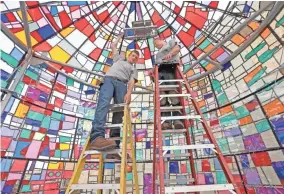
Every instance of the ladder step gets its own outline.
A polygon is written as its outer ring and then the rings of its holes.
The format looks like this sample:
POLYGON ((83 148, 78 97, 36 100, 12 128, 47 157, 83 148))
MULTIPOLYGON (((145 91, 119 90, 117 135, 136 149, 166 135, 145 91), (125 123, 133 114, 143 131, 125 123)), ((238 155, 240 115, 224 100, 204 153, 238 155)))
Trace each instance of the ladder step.
POLYGON ((175 116, 161 117, 162 122, 163 121, 170 120, 176 120, 191 119, 199 119, 200 121, 201 117, 200 115, 186 115, 184 116, 175 116))
POLYGON ((181 133, 185 133, 186 131, 186 129, 170 129, 166 130, 162 130, 162 134, 172 134, 181 133))
POLYGON ((128 105, 126 103, 122 103, 120 104, 111 104, 109 108, 109 111, 114 112, 119 112, 124 111, 124 107, 128 105))
POLYGON ((192 96, 189 94, 164 94, 160 95, 160 98, 169 97, 186 97, 190 98, 192 96))
POLYGON ((188 153, 182 153, 178 154, 165 154, 164 157, 169 158, 183 157, 188 157, 191 155, 188 153))
POLYGON ((172 82, 182 82, 185 80, 181 79, 172 79, 170 80, 159 80, 159 83, 172 82))
MULTIPOLYGON (((193 183, 194 182, 194 178, 183 178, 181 179, 164 179, 165 184, 168 183, 175 183, 175 185, 179 182, 186 182, 193 183)), ((160 181, 158 180, 156 180, 156 184, 160 185, 160 181)))
POLYGON ((108 154, 121 153, 121 149, 112 149, 114 150, 101 151, 93 150, 89 150, 85 151, 84 155, 85 153, 85 155, 96 154, 108 154))
POLYGON ((179 85, 160 85, 159 87, 160 91, 164 91, 175 90, 179 88, 179 85))
POLYGON ((114 189, 118 189, 120 188, 120 184, 73 184, 71 187, 72 190, 77 190, 81 189, 86 190, 101 189, 109 189, 113 190, 114 189))
POLYGON ((119 123, 121 124, 113 124, 105 125, 105 128, 108 129, 113 129, 122 128, 123 126, 123 124, 119 123))
POLYGON ((167 107, 160 107, 161 112, 167 112, 170 111, 168 112, 174 111, 178 111, 183 109, 183 107, 181 106, 169 106, 167 107))
POLYGON ((183 192, 196 192, 209 191, 213 191, 230 190, 234 190, 234 186, 231 184, 217 184, 213 185, 202 185, 184 186, 179 186, 169 187, 165 187, 165 193, 170 193, 183 192))
POLYGON ((196 149, 202 149, 211 148, 211 149, 215 148, 215 145, 213 144, 197 144, 193 145, 189 145, 173 146, 163 146, 163 151, 176 150, 181 150, 196 149))
MULTIPOLYGON (((120 164, 121 160, 113 159, 104 159, 103 161, 106 163, 115 163, 119 162, 120 164)), ((87 160, 85 161, 87 162, 99 162, 99 159, 89 159, 87 160)), ((130 163, 132 162, 131 159, 128 159, 127 162, 130 163)))

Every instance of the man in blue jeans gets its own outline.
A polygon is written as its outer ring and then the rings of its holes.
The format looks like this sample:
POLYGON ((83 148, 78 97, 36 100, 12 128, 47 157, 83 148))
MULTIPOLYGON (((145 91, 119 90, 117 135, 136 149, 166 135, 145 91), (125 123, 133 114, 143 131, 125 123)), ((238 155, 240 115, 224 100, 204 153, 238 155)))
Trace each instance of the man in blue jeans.
MULTIPOLYGON (((119 146, 120 142, 119 140, 109 140, 105 138, 105 125, 109 107, 112 97, 114 97, 114 103, 119 104, 124 102, 129 104, 131 100, 131 95, 134 85, 137 81, 138 77, 137 71, 134 65, 137 61, 139 57, 139 52, 136 50, 131 51, 127 59, 123 59, 119 54, 117 50, 117 45, 121 38, 121 36, 118 36, 118 39, 111 44, 111 47, 113 55, 113 64, 110 69, 105 75, 104 80, 100 87, 100 92, 96 109, 95 117, 92 128, 90 139, 90 149, 100 151, 114 149, 119 146)), ((112 123, 115 124, 122 123, 123 112, 113 112, 113 118, 112 123)), ((112 129, 110 133, 110 137, 120 137, 120 128, 116 129, 112 129)))

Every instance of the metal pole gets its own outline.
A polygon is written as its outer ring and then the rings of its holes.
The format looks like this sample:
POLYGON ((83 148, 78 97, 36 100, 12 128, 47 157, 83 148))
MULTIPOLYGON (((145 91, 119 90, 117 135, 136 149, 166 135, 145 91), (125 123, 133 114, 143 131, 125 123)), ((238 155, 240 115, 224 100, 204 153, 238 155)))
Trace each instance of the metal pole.
MULTIPOLYGON (((218 48, 221 46, 230 39, 244 27, 251 21, 259 15, 265 10, 269 7, 264 7, 260 9, 247 19, 240 25, 228 35, 221 41, 218 43, 209 51, 201 57, 194 63, 191 65, 189 69, 185 72, 183 73, 185 74, 198 64, 212 53, 218 48)), ((269 5, 275 2, 271 1, 269 4, 269 5)))
MULTIPOLYGON (((16 78, 15 79, 11 86, 8 89, 12 91, 16 91, 15 90, 17 86, 24 74, 29 64, 32 57, 32 53, 31 49, 29 49, 25 58, 22 63, 21 69, 18 75, 14 77, 16 78)), ((12 92, 9 92, 1 103, 1 115, 2 115, 9 101, 13 94, 12 92)))
POLYGON ((32 48, 30 34, 29 26, 27 18, 27 12, 26 8, 25 3, 26 2, 22 1, 20 2, 20 6, 23 18, 24 28, 26 39, 27 45, 29 49, 32 48))

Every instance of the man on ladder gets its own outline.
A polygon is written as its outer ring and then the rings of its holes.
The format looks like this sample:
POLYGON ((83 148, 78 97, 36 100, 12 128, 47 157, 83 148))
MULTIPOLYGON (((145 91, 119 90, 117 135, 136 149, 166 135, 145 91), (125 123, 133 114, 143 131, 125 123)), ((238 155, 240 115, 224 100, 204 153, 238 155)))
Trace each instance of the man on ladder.
MULTIPOLYGON (((168 43, 163 40, 159 38, 155 38, 154 43, 155 47, 159 49, 159 50, 156 56, 156 64, 159 64, 159 80, 171 80, 176 79, 175 77, 176 65, 179 65, 179 56, 178 54, 180 50, 180 47, 174 39, 171 39, 168 43)), ((179 97, 172 97, 168 98, 163 98, 160 103, 162 107, 168 106, 169 104, 169 99, 170 101, 172 106, 180 106, 180 101, 179 97)), ((175 120, 173 123, 175 129, 183 129, 184 127, 184 123, 180 120, 175 120)), ((170 121, 167 121, 162 124, 162 129, 171 129, 172 125, 170 121)), ((171 112, 162 112, 161 115, 164 116, 171 116, 171 112)), ((179 116, 182 114, 178 111, 174 111, 173 113, 172 111, 173 116, 179 116)), ((164 82, 166 83, 161 83, 164 84, 173 85, 176 83, 174 82, 164 82)), ((173 91, 169 91, 169 94, 176 94, 179 92, 174 90, 173 91)), ((165 94, 167 92, 163 91, 162 90, 161 94, 165 94)))
MULTIPOLYGON (((109 140, 105 138, 105 126, 107 115, 112 97, 114 97, 114 104, 119 104, 124 102, 129 104, 131 100, 131 95, 134 85, 138 79, 138 74, 136 69, 134 65, 137 61, 139 57, 139 52, 136 50, 131 51, 127 59, 123 59, 120 55, 117 50, 117 44, 121 39, 121 35, 119 35, 117 40, 112 43, 111 46, 113 57, 113 64, 109 70, 106 74, 103 81, 100 86, 100 93, 98 99, 95 116, 95 118, 92 124, 93 124, 90 137, 90 149, 94 150, 103 151, 112 149, 119 148, 120 140, 109 140), (126 88, 128 83, 128 89, 126 88)), ((113 118, 112 123, 115 124, 122 123, 123 112, 113 112, 113 118)), ((112 129, 109 137, 120 137, 120 128, 116 129, 112 129)), ((107 157, 110 159, 118 159, 121 157, 117 154, 114 154, 112 158, 107 157)))

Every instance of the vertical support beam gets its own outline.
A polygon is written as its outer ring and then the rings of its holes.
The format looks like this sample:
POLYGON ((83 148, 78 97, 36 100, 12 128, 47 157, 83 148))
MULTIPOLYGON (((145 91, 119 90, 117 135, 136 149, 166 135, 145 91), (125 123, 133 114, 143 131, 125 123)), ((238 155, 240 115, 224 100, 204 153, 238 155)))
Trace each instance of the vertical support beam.
POLYGON ((137 172, 136 157, 134 147, 133 132, 132 125, 131 121, 130 112, 129 113, 127 116, 128 129, 128 133, 130 140, 130 145, 132 157, 132 171, 134 179, 135 187, 135 193, 138 194, 139 194, 139 189, 138 176, 137 172))
POLYGON ((126 166, 127 148, 127 134, 128 130, 126 129, 130 126, 127 123, 127 116, 129 113, 128 106, 125 106, 124 108, 123 125, 122 143, 122 151, 121 164, 120 181, 120 194, 125 194, 126 192, 126 166))
POLYGON ((155 106, 156 112, 156 120, 158 132, 158 151, 159 155, 158 160, 159 169, 160 189, 160 193, 158 194, 165 194, 164 175, 164 167, 163 152, 162 148, 163 144, 163 138, 161 126, 161 120, 160 101, 160 96, 159 85, 158 66, 156 63, 155 68, 155 92, 156 108, 155 106))
MULTIPOLYGON (((27 68, 30 63, 31 57, 32 59, 32 54, 31 49, 29 49, 26 55, 24 60, 23 61, 20 65, 21 65, 20 71, 15 78, 15 79, 9 88, 9 90, 14 91, 15 91, 17 86, 24 74, 27 68)), ((13 93, 9 92, 1 103, 1 115, 2 115, 5 109, 5 108, 9 101, 12 96, 13 93)))
MULTIPOLYGON (((196 173, 194 161, 193 155, 193 151, 194 150, 190 149, 188 151, 190 155, 189 158, 190 167, 192 175, 192 177, 194 180, 194 185, 197 185, 198 183, 198 178, 196 173)), ((185 127, 186 129, 186 134, 185 132, 186 137, 186 141, 187 145, 191 145, 191 139, 189 130, 190 124, 188 119, 184 120, 185 127)), ((181 106, 184 108, 182 109, 183 115, 186 115, 185 102, 185 98, 183 97, 180 98, 181 106)), ((177 66, 175 71, 176 77, 176 79, 183 79, 183 74, 180 74, 180 71, 178 71, 178 64, 175 66, 177 66)), ((183 83, 179 82, 179 93, 182 94, 182 84, 183 83)), ((197 194, 197 193, 198 192, 194 193, 197 194)))
POLYGON ((156 192, 156 185, 157 175, 156 171, 157 159, 157 152, 156 154, 157 146, 156 147, 157 140, 156 142, 157 136, 157 121, 156 114, 157 116, 156 103, 156 94, 154 94, 154 129, 153 134, 154 132, 153 139, 154 137, 153 144, 153 166, 152 171, 153 169, 152 174, 153 175, 152 182, 152 193, 155 194, 156 192))
POLYGON ((21 1, 20 4, 20 6, 23 18, 24 27, 26 39, 27 45, 30 50, 32 48, 31 41, 30 32, 28 23, 26 6, 24 1, 21 1))
POLYGON ((72 184, 77 184, 80 177, 82 171, 84 167, 86 160, 86 156, 82 153, 85 153, 86 150, 90 150, 89 149, 90 136, 88 136, 88 137, 80 155, 78 162, 74 170, 71 178, 68 185, 65 193, 68 194, 72 191, 71 190, 72 184))
MULTIPOLYGON (((215 148, 217 152, 216 154, 217 158, 218 159, 226 177, 229 183, 233 184, 234 187, 237 194, 241 194, 241 193, 235 181, 233 176, 221 151, 213 134, 205 119, 203 114, 196 100, 192 97, 191 100, 194 107, 198 115, 200 115, 200 116, 202 120, 202 124, 209 139, 212 144, 214 144, 215 148)), ((185 77, 183 76, 182 76, 184 80, 186 89, 187 89, 187 92, 193 96, 189 85, 185 77)), ((183 75, 181 70, 179 66, 177 66, 177 68, 179 72, 180 75, 183 75)))
MULTIPOLYGON (((98 184, 102 184, 103 183, 103 179, 104 165, 104 157, 103 159, 104 154, 101 153, 99 157, 99 165, 98 180, 98 184)), ((100 189, 98 189, 97 192, 97 194, 102 194, 102 190, 100 189)))

